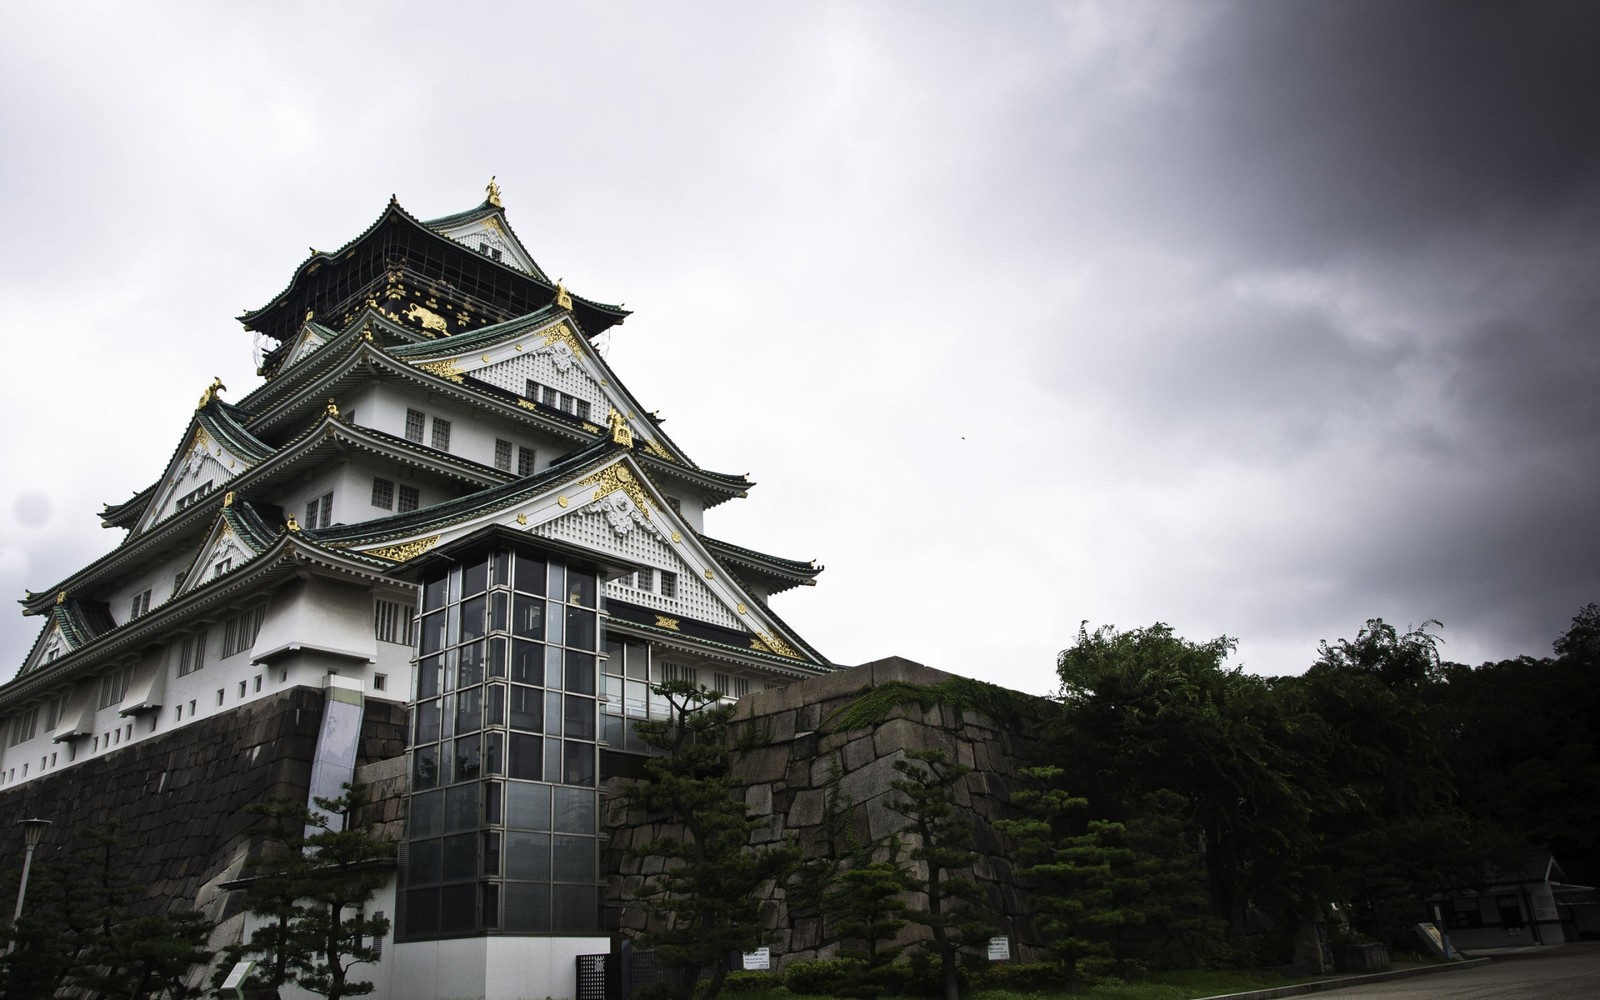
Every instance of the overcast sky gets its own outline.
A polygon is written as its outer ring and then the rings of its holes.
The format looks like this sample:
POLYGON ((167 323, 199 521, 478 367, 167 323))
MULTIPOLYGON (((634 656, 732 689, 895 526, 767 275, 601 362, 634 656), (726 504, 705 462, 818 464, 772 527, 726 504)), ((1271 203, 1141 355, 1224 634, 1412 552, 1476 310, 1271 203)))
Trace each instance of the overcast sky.
MULTIPOLYGON (((700 465, 756 479, 750 498, 713 510, 706 529, 733 542, 826 565, 817 587, 778 596, 773 607, 834 662, 850 664, 893 654, 1035 692, 1054 690, 1053 660, 1084 621, 1130 628, 1164 620, 1192 639, 1235 635, 1245 670, 1295 674, 1374 615, 1403 626, 1439 618, 1450 660, 1542 655, 1583 604, 1600 598, 1600 345, 1600 5, 1517 3, 1193 3, 87 4, 11 1, 0 6, 0 401, 0 595, 48 588, 120 540, 96 515, 155 480, 214 374, 237 400, 256 384, 250 339, 233 317, 274 297, 312 246, 332 250, 368 227, 391 196, 424 219, 476 206, 497 174, 511 223, 545 270, 585 296, 636 311, 605 340, 616 371, 700 465)), ((18 665, 41 623, 14 614, 0 624, 0 658, 18 665)))

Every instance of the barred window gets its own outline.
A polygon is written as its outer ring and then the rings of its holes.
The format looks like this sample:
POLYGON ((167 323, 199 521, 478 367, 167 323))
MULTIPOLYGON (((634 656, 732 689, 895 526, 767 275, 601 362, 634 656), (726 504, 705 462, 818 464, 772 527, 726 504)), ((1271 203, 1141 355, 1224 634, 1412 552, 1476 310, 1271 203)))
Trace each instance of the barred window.
POLYGON ((207 635, 204 630, 195 635, 185 638, 182 642, 180 650, 179 675, 183 676, 203 668, 207 635))
POLYGON ((99 708, 105 708, 121 702, 125 696, 133 668, 128 666, 101 677, 99 708))
POLYGON ((635 585, 638 589, 646 591, 653 591, 655 582, 655 569, 647 567, 638 571, 635 578, 635 585))
POLYGON ((213 480, 208 480, 196 489, 180 497, 177 501, 176 506, 177 510, 183 510, 192 505, 212 490, 213 486, 213 480))
POLYGON ((246 611, 229 619, 225 624, 222 657, 226 658, 253 647, 264 617, 265 604, 246 611))
POLYGON ((130 618, 136 618, 148 612, 150 607, 152 591, 148 589, 133 596, 130 618))
POLYGON ((331 491, 321 496, 312 499, 307 503, 305 523, 303 527, 311 529, 328 527, 331 523, 331 516, 333 500, 333 495, 331 491))
POLYGON ((662 596, 672 598, 677 596, 677 574, 663 569, 660 574, 660 592, 662 596))
POLYGON ((511 442, 501 439, 496 439, 495 444, 494 464, 496 468, 505 471, 510 471, 512 467, 513 446, 511 442))
POLYGON ((9 745, 14 746, 33 738, 36 732, 37 714, 37 707, 32 707, 12 717, 11 731, 9 745))
POLYGON ((427 415, 421 411, 408 408, 406 413, 405 436, 407 440, 420 444, 424 439, 424 429, 427 415))
POLYGON ((405 512, 415 510, 419 505, 420 494, 417 487, 402 484, 398 488, 397 512, 405 512))
POLYGON ((517 472, 518 476, 528 476, 533 474, 535 470, 536 453, 534 449, 518 446, 517 472))
POLYGON ((432 424, 432 446, 436 449, 444 451, 449 450, 451 431, 451 421, 434 416, 432 424))
POLYGON ((661 678, 662 682, 679 681, 692 685, 698 684, 698 669, 693 666, 669 662, 662 662, 661 667, 661 678))
POLYGON ((373 481, 371 502, 373 506, 387 510, 393 509, 394 501, 394 491, 395 485, 393 481, 375 477, 373 481))
POLYGON ((409 606, 396 602, 378 599, 375 603, 374 620, 375 636, 378 640, 410 646, 412 642, 412 620, 409 606))

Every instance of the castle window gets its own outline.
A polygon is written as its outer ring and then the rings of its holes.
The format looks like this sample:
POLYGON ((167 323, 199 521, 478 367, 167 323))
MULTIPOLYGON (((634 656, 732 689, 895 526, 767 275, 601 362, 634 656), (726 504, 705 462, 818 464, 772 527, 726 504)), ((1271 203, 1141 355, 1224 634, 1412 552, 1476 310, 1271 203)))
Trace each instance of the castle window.
POLYGON ((432 423, 432 447, 442 451, 448 451, 450 443, 451 431, 451 421, 434 416, 432 423))
POLYGON ((674 598, 677 596, 677 573, 662 569, 660 576, 660 592, 663 597, 674 598))
POLYGON ((424 431, 426 419, 426 414, 421 411, 408 408, 406 413, 405 438, 410 441, 417 443, 422 443, 424 439, 424 431))
POLYGON ((330 526, 333 501, 333 491, 312 499, 306 504, 306 515, 303 527, 310 529, 323 528, 330 526))
POLYGON ((179 676, 187 675, 203 668, 207 635, 206 631, 202 631, 197 634, 184 639, 180 647, 179 676))
POLYGON ((398 488, 397 512, 406 512, 414 510, 419 506, 420 497, 418 488, 402 484, 398 488))
POLYGON ((149 588, 133 597, 130 615, 130 619, 139 617, 149 611, 152 593, 149 588))
POLYGON ((52 699, 46 703, 46 731, 57 729, 65 713, 67 698, 65 693, 52 699))
POLYGON ((250 648, 254 644, 264 617, 265 605, 261 605, 230 618, 225 624, 222 657, 226 658, 250 648))
POLYGON ((374 507, 389 510, 393 508, 394 498, 394 481, 375 477, 373 481, 371 502, 374 507))
POLYGON ((212 490, 214 481, 208 480, 195 489, 179 498, 176 505, 176 509, 181 511, 194 504, 212 490))
POLYGON ((645 591, 653 591, 655 582, 655 569, 647 567, 637 571, 635 579, 635 586, 639 589, 645 591))
POLYGON ((526 477, 533 474, 535 470, 536 453, 533 449, 519 446, 517 460, 517 475, 526 477))
POLYGON ((494 464, 496 468, 505 471, 510 471, 512 467, 512 461, 513 447, 511 442, 501 439, 496 439, 495 444, 494 464))
POLYGON ((375 636, 378 640, 410 646, 413 641, 410 607, 393 601, 377 600, 375 604, 374 619, 375 636))
POLYGON ((114 671, 101 678, 99 703, 98 708, 105 708, 121 702, 124 698, 133 668, 129 666, 114 671))
POLYGON ((15 746, 33 738, 36 732, 37 714, 37 707, 32 707, 14 716, 12 720, 9 746, 15 746))

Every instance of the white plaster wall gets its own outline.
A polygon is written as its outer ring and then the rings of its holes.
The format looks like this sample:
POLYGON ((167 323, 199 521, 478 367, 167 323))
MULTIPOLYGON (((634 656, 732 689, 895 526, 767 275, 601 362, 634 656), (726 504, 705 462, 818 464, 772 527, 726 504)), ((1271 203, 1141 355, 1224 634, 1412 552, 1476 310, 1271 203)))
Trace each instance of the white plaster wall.
POLYGON ((578 955, 607 953, 610 945, 607 937, 490 936, 423 942, 403 942, 392 947, 393 957, 385 956, 386 964, 392 965, 389 993, 380 988, 376 994, 400 1000, 569 1000, 576 994, 576 959, 578 955))
POLYGON ((271 597, 253 652, 255 659, 274 656, 298 648, 317 649, 341 654, 370 662, 376 657, 376 643, 372 628, 372 606, 370 592, 365 586, 349 585, 318 578, 313 578, 286 584, 271 597))

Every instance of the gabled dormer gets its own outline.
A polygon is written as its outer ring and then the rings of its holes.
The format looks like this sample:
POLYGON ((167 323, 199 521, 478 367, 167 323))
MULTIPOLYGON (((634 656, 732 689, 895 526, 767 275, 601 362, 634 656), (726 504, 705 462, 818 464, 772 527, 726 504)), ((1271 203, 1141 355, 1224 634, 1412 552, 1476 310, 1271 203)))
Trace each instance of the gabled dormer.
POLYGON ((250 433, 243 425, 243 413, 217 399, 216 393, 224 388, 218 379, 203 395, 187 430, 134 526, 134 534, 141 533, 221 489, 238 476, 272 455, 273 449, 250 433))
POLYGON ((513 232, 505 216, 499 188, 491 177, 484 203, 473 210, 425 222, 430 229, 469 248, 487 258, 548 282, 548 278, 513 232))
POLYGON ((31 673, 83 646, 116 626, 105 602, 80 600, 60 591, 47 614, 47 621, 23 665, 20 675, 31 673))

